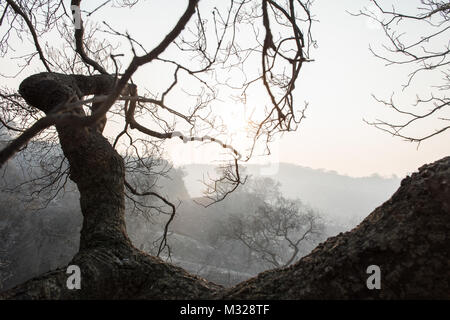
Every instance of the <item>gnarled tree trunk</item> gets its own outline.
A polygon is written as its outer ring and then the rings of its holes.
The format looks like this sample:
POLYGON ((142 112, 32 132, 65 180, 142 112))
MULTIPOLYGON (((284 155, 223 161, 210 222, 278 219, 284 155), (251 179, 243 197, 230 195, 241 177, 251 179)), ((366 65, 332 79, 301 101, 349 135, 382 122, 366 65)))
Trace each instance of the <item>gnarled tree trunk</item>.
MULTIPOLYGON (((180 268, 170 265, 135 248, 127 235, 124 217, 125 213, 124 185, 125 173, 124 161, 107 140, 95 127, 60 126, 56 126, 62 149, 70 165, 70 177, 76 184, 79 190, 83 224, 80 237, 79 251, 68 265, 77 265, 81 271, 81 290, 68 289, 66 283, 68 276, 65 268, 51 272, 10 291, 6 296, 18 298, 44 299, 87 298, 97 299, 102 298, 128 298, 142 295, 142 288, 151 287, 152 291, 144 294, 145 298, 169 299, 201 296, 219 287, 188 274, 180 268)), ((110 76, 100 76, 88 77, 43 73, 28 78, 21 84, 20 91, 27 102, 47 113, 54 112, 54 108, 71 99, 77 99, 88 94, 108 94, 113 84, 110 76)), ((80 107, 72 112, 83 116, 84 110, 80 107)))

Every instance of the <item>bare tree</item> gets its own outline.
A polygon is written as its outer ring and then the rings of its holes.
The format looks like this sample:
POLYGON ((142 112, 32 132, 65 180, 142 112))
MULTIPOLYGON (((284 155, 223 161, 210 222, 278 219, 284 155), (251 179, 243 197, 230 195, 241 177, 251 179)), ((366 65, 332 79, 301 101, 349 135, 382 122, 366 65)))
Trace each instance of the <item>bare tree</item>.
POLYGON ((429 86, 429 94, 418 93, 414 105, 404 108, 393 95, 389 100, 374 98, 379 102, 393 110, 405 120, 397 122, 381 120, 371 121, 365 121, 370 125, 411 142, 421 142, 450 129, 449 105, 450 101, 448 94, 450 83, 449 55, 450 51, 450 5, 449 1, 427 0, 420 0, 416 10, 404 9, 398 9, 394 6, 390 7, 382 1, 372 0, 373 7, 362 10, 359 14, 375 20, 384 32, 387 41, 382 50, 370 49, 375 56, 385 61, 388 66, 400 65, 411 68, 406 82, 403 86, 403 92, 413 85, 414 81, 425 84, 429 86), (421 134, 413 133, 412 127, 418 128, 423 123, 428 126, 434 126, 433 130, 421 134), (433 82, 437 77, 441 78, 434 84, 433 82))
POLYGON ((264 193, 259 193, 257 188, 254 192, 250 191, 246 198, 255 198, 258 203, 255 212, 247 212, 244 205, 243 212, 231 215, 225 223, 218 236, 223 239, 237 241, 246 247, 252 257, 252 262, 264 267, 262 269, 284 267, 296 262, 303 250, 308 248, 307 244, 314 245, 322 237, 324 232, 320 217, 310 208, 302 204, 300 200, 292 200, 284 198, 280 193, 272 179, 260 179, 259 184, 259 191, 268 190, 264 193))
MULTIPOLYGON (((22 80, 18 89, 3 88, 1 94, 2 124, 11 133, 11 139, 0 152, 0 167, 29 144, 37 143, 62 149, 60 163, 47 174, 49 187, 69 177, 78 188, 83 219, 79 251, 70 264, 79 265, 83 273, 83 291, 67 290, 65 269, 59 269, 27 283, 13 292, 35 298, 102 298, 122 298, 137 294, 142 287, 152 282, 152 292, 145 292, 146 297, 198 297, 214 288, 214 284, 201 281, 134 248, 127 235, 124 220, 125 194, 135 197, 151 196, 168 206, 169 223, 175 214, 175 205, 154 190, 146 190, 126 179, 136 170, 151 170, 154 154, 164 154, 164 141, 179 137, 183 142, 202 141, 218 144, 230 153, 224 176, 213 187, 212 201, 220 201, 242 183, 237 162, 250 158, 259 140, 267 146, 278 132, 295 130, 303 117, 303 110, 296 114, 293 91, 304 62, 309 61, 309 50, 312 43, 310 1, 232 0, 209 7, 198 0, 189 0, 185 9, 172 29, 151 49, 145 48, 141 41, 109 22, 103 24, 86 27, 78 13, 99 15, 105 8, 106 3, 87 12, 83 8, 88 2, 72 0, 70 10, 63 1, 50 0, 28 1, 8 0, 0 3, 1 19, 0 51, 3 57, 16 59, 18 71, 13 77, 21 79, 21 75, 35 69, 38 61, 42 71, 22 80), (222 87, 226 95, 235 94, 245 100, 252 90, 260 90, 267 100, 262 117, 251 122, 252 143, 245 158, 226 138, 226 132, 218 123, 213 103, 219 100, 222 87), (131 79, 138 69, 158 65, 173 77, 159 88, 146 88, 131 79), (109 118, 123 123, 123 129, 105 138, 104 130, 109 118), (241 72, 244 80, 231 82, 222 76, 224 72, 241 72), (40 40, 54 35, 61 42, 43 45, 40 40), (129 45, 130 51, 125 54, 117 49, 120 43, 129 45), (184 105, 172 105, 172 96, 179 96, 184 105), (19 45, 22 39, 30 40, 32 47, 19 45), (177 282, 183 283, 184 292, 178 290, 177 282)), ((139 5, 139 1, 113 1, 118 10, 139 5)), ((163 238, 160 251, 166 246, 163 238)))

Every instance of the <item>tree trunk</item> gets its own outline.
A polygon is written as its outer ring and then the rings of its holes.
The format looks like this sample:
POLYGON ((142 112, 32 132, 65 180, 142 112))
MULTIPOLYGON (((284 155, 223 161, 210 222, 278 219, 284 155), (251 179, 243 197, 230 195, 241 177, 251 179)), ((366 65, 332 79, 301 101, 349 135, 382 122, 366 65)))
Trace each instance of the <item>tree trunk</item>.
POLYGON ((182 269, 166 263, 133 247, 127 235, 125 225, 124 177, 125 173, 123 160, 106 139, 97 131, 90 128, 83 129, 67 127, 61 128, 57 127, 62 149, 70 164, 70 177, 78 186, 83 217, 83 224, 80 237, 80 250, 68 265, 78 265, 81 270, 81 290, 71 290, 67 288, 66 281, 69 276, 64 268, 51 272, 7 293, 11 298, 40 299, 125 299, 132 297, 155 299, 198 298, 218 288, 218 286, 188 274, 182 269), (153 288, 148 292, 142 291, 143 288, 153 288))
MULTIPOLYGON (((11 290, 6 296, 28 299, 75 299, 128 298, 141 295, 146 298, 170 299, 202 296, 220 287, 190 275, 180 268, 170 265, 135 248, 127 235, 124 216, 125 212, 124 186, 125 172, 124 161, 107 140, 95 127, 85 128, 66 126, 56 126, 62 150, 70 165, 70 179, 76 183, 80 194, 80 201, 83 218, 79 251, 68 265, 77 265, 81 271, 81 290, 68 289, 66 283, 68 276, 65 268, 50 272, 17 288, 11 290), (143 293, 141 288, 152 287, 152 291, 143 293)), ((76 81, 66 75, 43 73, 30 77, 21 84, 21 93, 27 101, 45 112, 50 112, 53 107, 75 95, 79 97, 91 93, 106 94, 111 87, 103 86, 103 92, 98 90, 101 85, 94 81, 87 82, 82 79, 83 87, 79 88, 76 81), (45 99, 44 104, 39 97, 50 97, 45 99)), ((110 78, 100 76, 92 79, 102 82, 108 82, 110 78)), ((84 111, 81 107, 71 112, 83 115, 84 111)))

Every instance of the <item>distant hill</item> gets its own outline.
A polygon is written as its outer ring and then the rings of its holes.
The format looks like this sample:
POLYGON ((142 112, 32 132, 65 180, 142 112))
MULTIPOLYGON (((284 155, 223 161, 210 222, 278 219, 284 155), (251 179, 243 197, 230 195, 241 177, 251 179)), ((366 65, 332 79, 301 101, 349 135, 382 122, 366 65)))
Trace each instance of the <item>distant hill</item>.
MULTIPOLYGON (((374 209, 388 199, 400 185, 400 178, 396 177, 386 178, 376 175, 357 178, 339 174, 333 171, 327 171, 320 169, 314 169, 292 164, 280 163, 275 174, 267 175, 271 170, 261 165, 247 165, 244 170, 250 175, 271 177, 281 183, 281 190, 284 196, 292 198, 299 198, 305 203, 320 211, 329 218, 344 225, 354 226, 369 214, 374 209)), ((182 167, 186 174, 184 179, 187 190, 191 197, 201 196, 204 186, 201 181, 203 178, 207 179, 215 174, 215 169, 214 165, 193 164, 182 167)))

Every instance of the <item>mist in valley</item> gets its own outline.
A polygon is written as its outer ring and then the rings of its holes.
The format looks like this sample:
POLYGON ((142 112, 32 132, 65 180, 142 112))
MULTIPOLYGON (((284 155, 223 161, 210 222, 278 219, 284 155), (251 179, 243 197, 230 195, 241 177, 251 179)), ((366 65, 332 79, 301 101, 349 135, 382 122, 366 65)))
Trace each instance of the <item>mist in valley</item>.
MULTIPOLYGON (((306 255, 318 244, 330 237, 350 230, 365 218, 372 210, 386 201, 399 186, 400 179, 396 177, 386 178, 375 175, 363 178, 354 178, 327 171, 280 163, 276 174, 266 175, 263 166, 251 165, 240 169, 247 177, 246 183, 218 203, 205 207, 207 200, 201 195, 205 187, 202 181, 205 177, 214 175, 215 167, 211 165, 187 165, 181 168, 174 168, 165 160, 153 161, 154 175, 139 176, 137 172, 127 179, 149 186, 176 205, 176 214, 167 232, 167 246, 160 254, 161 258, 209 280, 228 287, 266 270, 289 265, 306 255)), ((62 156, 56 152, 44 165, 33 155, 45 149, 45 145, 33 146, 9 163, 2 171, 0 202, 0 289, 5 290, 43 273, 66 265, 77 251, 82 221, 78 192, 74 184, 64 176, 54 177, 49 174, 49 164, 67 166, 62 156), (48 187, 45 181, 60 181, 48 187)), ((126 225, 128 234, 136 247, 153 255, 158 254, 165 227, 170 214, 158 200, 151 197, 138 201, 129 195, 126 214, 126 225)))

